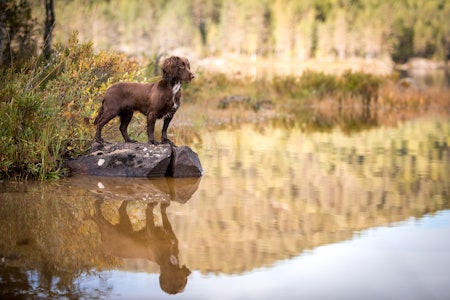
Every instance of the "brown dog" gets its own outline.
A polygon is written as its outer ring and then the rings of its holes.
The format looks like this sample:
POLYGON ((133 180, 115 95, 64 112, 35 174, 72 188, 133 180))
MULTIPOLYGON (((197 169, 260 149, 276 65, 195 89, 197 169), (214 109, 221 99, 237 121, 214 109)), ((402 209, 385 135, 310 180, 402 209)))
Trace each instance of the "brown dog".
POLYGON ((108 88, 104 96, 103 101, 98 114, 94 122, 96 129, 95 140, 100 143, 104 142, 101 136, 102 128, 111 120, 116 116, 120 116, 120 130, 125 142, 134 142, 128 135, 127 128, 132 118, 134 111, 138 111, 144 114, 147 118, 147 127, 148 143, 157 144, 154 138, 154 128, 157 119, 164 118, 161 140, 162 143, 172 143, 167 137, 167 129, 175 113, 180 106, 181 88, 181 82, 189 82, 195 77, 190 70, 190 65, 188 59, 174 56, 164 60, 162 67, 163 75, 161 80, 155 83, 150 84, 136 83, 118 83, 108 88))

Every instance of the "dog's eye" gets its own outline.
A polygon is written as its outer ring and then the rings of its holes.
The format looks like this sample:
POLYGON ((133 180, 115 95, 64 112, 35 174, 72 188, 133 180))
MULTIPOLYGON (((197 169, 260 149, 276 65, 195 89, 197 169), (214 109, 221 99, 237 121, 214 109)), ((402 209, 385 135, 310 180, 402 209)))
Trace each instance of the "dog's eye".
POLYGON ((181 67, 179 68, 184 69, 185 67, 185 65, 183 64, 179 66, 181 67))

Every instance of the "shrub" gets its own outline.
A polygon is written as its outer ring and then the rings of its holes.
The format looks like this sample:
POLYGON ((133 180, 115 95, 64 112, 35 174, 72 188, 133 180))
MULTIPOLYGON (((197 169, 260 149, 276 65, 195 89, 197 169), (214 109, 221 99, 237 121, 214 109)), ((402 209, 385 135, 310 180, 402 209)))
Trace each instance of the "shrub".
POLYGON ((322 72, 317 72, 307 70, 299 77, 294 76, 278 77, 274 77, 272 84, 276 93, 280 95, 288 95, 291 97, 296 98, 321 99, 326 96, 334 93, 337 91, 339 84, 338 78, 333 75, 326 74, 322 72))
POLYGON ((341 76, 329 74, 322 72, 310 71, 306 71, 299 77, 292 76, 280 77, 275 77, 272 81, 273 90, 279 95, 288 96, 295 99, 307 99, 310 101, 322 100, 326 97, 331 97, 335 99, 342 99, 343 97, 357 99, 363 99, 367 105, 371 99, 377 98, 380 87, 383 82, 383 78, 375 75, 358 72, 346 71, 341 76))
POLYGON ((48 62, 37 59, 30 60, 27 68, 19 72, 9 69, 3 70, 0 75, 0 79, 3 83, 0 88, 0 178, 14 177, 43 179, 62 175, 61 162, 64 157, 80 154, 86 151, 92 138, 93 130, 91 122, 101 102, 99 97, 111 83, 121 80, 137 80, 140 75, 137 64, 129 61, 124 55, 112 52, 101 52, 95 55, 91 43, 79 44, 75 33, 66 47, 58 45, 48 62))
POLYGON ((301 88, 304 90, 306 95, 321 99, 322 98, 327 95, 335 94, 338 91, 339 85, 338 77, 333 75, 322 73, 324 72, 305 71, 302 75, 300 79, 301 84, 301 88))
POLYGON ((300 86, 299 78, 294 76, 275 76, 272 80, 272 85, 275 92, 279 95, 288 95, 294 98, 297 97, 301 97, 303 96, 302 91, 301 84, 300 86))
POLYGON ((343 94, 348 97, 361 97, 364 101, 369 102, 373 99, 377 98, 379 90, 383 82, 381 77, 376 75, 359 72, 346 71, 342 76, 341 83, 342 81, 341 87, 343 94))

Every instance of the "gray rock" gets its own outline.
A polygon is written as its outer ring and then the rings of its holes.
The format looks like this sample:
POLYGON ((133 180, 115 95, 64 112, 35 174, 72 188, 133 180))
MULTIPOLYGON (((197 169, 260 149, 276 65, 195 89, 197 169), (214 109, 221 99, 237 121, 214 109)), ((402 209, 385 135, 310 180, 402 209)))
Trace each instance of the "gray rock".
POLYGON ((124 177, 160 177, 164 176, 181 177, 202 177, 203 171, 197 154, 187 146, 177 147, 167 144, 153 145, 145 143, 116 143, 106 144, 92 143, 90 154, 65 161, 65 166, 71 170, 71 174, 77 174, 101 176, 124 177))
POLYGON ((72 174, 80 174, 102 176, 133 177, 155 177, 164 176, 170 161, 172 151, 170 145, 165 144, 157 146, 143 143, 125 143, 103 144, 94 143, 91 148, 91 154, 78 157, 78 158, 66 161, 66 165, 71 169, 72 174))
POLYGON ((172 158, 168 168, 167 175, 175 178, 186 177, 199 177, 203 175, 203 171, 198 155, 187 146, 182 146, 178 147, 172 147, 172 158))

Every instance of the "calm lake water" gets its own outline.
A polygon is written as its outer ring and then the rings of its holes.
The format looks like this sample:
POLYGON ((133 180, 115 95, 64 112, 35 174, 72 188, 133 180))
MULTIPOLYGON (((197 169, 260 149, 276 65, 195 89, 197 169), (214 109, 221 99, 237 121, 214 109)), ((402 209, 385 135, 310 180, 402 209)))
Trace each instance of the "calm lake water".
POLYGON ((450 263, 450 117, 428 117, 388 127, 376 127, 352 133, 334 129, 323 132, 306 131, 297 126, 286 128, 269 125, 246 125, 237 130, 202 131, 190 146, 199 154, 205 173, 201 179, 136 179, 89 177, 74 177, 51 183, 0 183, 0 298, 135 299, 290 299, 448 299, 450 294, 449 275, 450 263))

